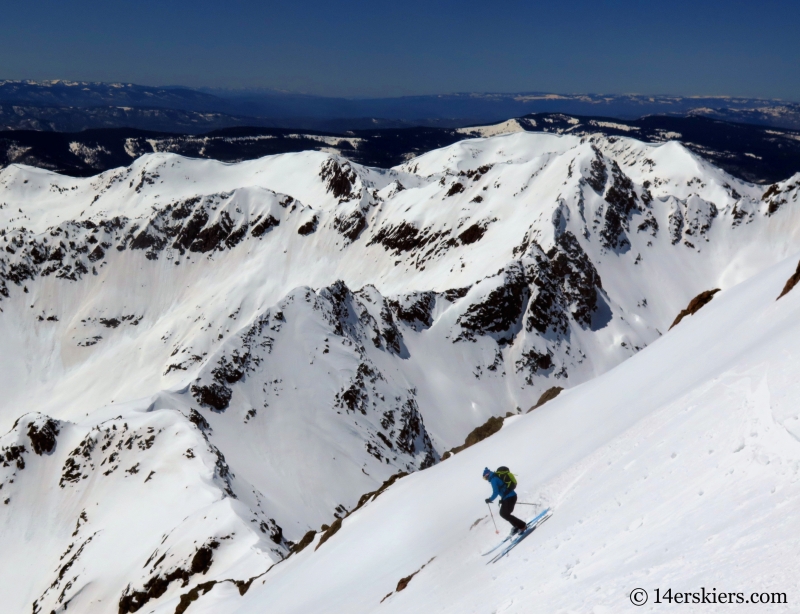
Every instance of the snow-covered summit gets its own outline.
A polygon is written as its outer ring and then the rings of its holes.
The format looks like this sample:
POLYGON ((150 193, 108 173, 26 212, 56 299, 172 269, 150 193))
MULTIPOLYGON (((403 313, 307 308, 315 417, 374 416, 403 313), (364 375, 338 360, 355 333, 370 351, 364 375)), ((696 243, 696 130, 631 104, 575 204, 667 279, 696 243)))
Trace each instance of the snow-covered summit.
POLYGON ((391 476, 430 467, 488 417, 525 412, 550 387, 572 388, 603 374, 660 338, 691 299, 707 289, 729 289, 800 250, 797 203, 799 176, 765 188, 737 180, 676 143, 647 144, 632 139, 522 133, 470 139, 385 170, 363 167, 337 155, 308 151, 231 164, 161 153, 140 157, 133 165, 81 180, 15 164, 0 172, 0 332, 4 341, 0 416, 11 497, 3 512, 15 528, 31 510, 64 523, 55 533, 48 521, 24 529, 47 546, 54 560, 46 572, 23 575, 1 590, 21 608, 52 608, 101 600, 112 611, 169 603, 204 578, 246 582, 280 559, 309 531, 343 517, 391 476), (134 532, 138 549, 113 570, 102 568, 103 551, 117 543, 116 512, 92 514, 83 501, 134 500, 154 510, 177 489, 187 494, 180 516, 152 514, 134 532), (54 444, 45 454, 36 453, 30 420, 48 427, 54 444), (83 542, 67 531, 69 525, 88 532, 83 542), (175 535, 168 549, 158 546, 164 535, 175 535))

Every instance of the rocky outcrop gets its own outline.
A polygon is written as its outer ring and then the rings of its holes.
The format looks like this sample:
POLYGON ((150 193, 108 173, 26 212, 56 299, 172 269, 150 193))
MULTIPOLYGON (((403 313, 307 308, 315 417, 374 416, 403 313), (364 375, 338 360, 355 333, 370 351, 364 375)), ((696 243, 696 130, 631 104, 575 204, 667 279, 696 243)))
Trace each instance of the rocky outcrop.
POLYGON ((560 287, 572 316, 578 323, 587 328, 591 325, 592 317, 597 307, 597 292, 602 289, 602 283, 598 272, 591 260, 583 249, 575 236, 571 232, 567 231, 557 236, 556 245, 548 251, 547 256, 551 262, 553 276, 560 281, 560 287))
MULTIPOLYGON (((119 614, 127 614, 137 612, 151 600, 157 599, 165 593, 172 582, 180 582, 182 587, 186 587, 193 576, 199 574, 205 575, 209 570, 213 562, 213 551, 220 546, 217 540, 211 540, 196 550, 190 561, 186 561, 182 566, 177 566, 165 573, 153 575, 139 590, 133 589, 129 586, 123 593, 119 600, 118 609, 119 614)), ((158 567, 161 561, 159 560, 154 567, 158 567)))
POLYGON ((436 293, 430 291, 426 292, 417 292, 402 296, 394 300, 389 300, 389 304, 398 319, 415 330, 420 331, 430 327, 433 323, 433 311, 436 301, 436 293))
POLYGON ((500 342, 510 342, 522 326, 520 319, 525 310, 530 294, 529 283, 525 268, 520 263, 513 263, 492 280, 494 287, 478 301, 472 303, 458 319, 457 323, 463 331, 455 340, 474 340, 476 334, 491 335, 500 342))
POLYGON ((630 248, 630 241, 627 236, 633 214, 640 211, 639 199, 634 188, 633 182, 621 170, 616 161, 612 161, 611 172, 611 183, 608 187, 604 196, 606 205, 599 231, 602 245, 607 249, 619 252, 623 252, 630 248))
POLYGON ((504 418, 492 416, 485 423, 474 429, 468 434, 463 444, 448 451, 442 456, 442 460, 445 460, 451 456, 481 441, 500 431, 502 427, 504 418))
POLYGON ((547 389, 540 397, 536 404, 529 409, 527 413, 529 413, 534 410, 540 407, 549 401, 557 397, 563 390, 563 388, 559 386, 554 386, 547 389))
POLYGON ((720 289, 715 289, 702 292, 691 300, 687 307, 679 313, 670 327, 670 329, 674 328, 677 325, 687 316, 694 314, 711 301, 716 293, 720 291, 720 289))
POLYGON ((777 300, 784 296, 792 290, 800 280, 800 261, 794 273, 787 281, 779 296, 775 299, 777 300))
POLYGON ((29 423, 27 434, 31 444, 32 449, 37 455, 50 454, 55 450, 58 436, 60 432, 59 422, 51 418, 43 417, 29 423))
POLYGON ((474 340, 476 334, 491 335, 501 343, 510 343, 521 328, 524 314, 524 328, 529 332, 536 331, 542 335, 551 330, 560 335, 565 335, 570 318, 585 328, 591 327, 593 315, 598 305, 598 292, 602 290, 602 283, 598 272, 574 235, 567 231, 557 236, 555 245, 545 254, 536 246, 530 260, 526 259, 514 263, 490 280, 492 289, 479 300, 473 302, 457 320, 463 331, 456 339, 474 340))
POLYGON ((319 175, 325 184, 327 191, 341 202, 345 202, 360 197, 360 191, 357 186, 358 182, 358 178, 349 161, 340 162, 339 159, 331 157, 324 162, 320 171, 319 175))

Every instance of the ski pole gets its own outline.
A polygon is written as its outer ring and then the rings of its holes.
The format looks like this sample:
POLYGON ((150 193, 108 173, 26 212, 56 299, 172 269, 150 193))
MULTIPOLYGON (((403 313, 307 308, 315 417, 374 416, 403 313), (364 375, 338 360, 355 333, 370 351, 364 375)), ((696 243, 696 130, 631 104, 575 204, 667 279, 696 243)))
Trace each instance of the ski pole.
POLYGON ((491 508, 490 504, 488 502, 487 504, 488 509, 489 507, 490 515, 491 515, 494 526, 495 526, 496 534, 499 534, 499 530, 497 528, 496 522, 495 522, 491 508))
POLYGON ((541 504, 527 503, 521 502, 517 502, 517 505, 526 505, 537 506, 541 504))

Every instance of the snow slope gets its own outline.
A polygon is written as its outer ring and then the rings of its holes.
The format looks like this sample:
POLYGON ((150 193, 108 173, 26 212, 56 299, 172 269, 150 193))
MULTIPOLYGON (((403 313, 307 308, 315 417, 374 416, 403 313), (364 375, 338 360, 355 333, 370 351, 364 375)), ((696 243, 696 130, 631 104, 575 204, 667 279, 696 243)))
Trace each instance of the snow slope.
POLYGON ((800 295, 797 291, 775 300, 797 263, 795 257, 718 296, 712 303, 662 339, 608 373, 571 390, 531 414, 510 420, 500 433, 433 468, 405 478, 343 522, 342 529, 316 552, 310 548, 275 568, 240 598, 216 587, 190 611, 260 612, 267 606, 279 612, 621 612, 632 608, 627 595, 638 586, 650 591, 651 602, 640 611, 727 611, 730 605, 682 607, 653 604, 654 590, 740 592, 785 592, 789 605, 761 606, 760 611, 794 611, 800 592, 797 557, 800 490, 800 423, 797 345, 800 340, 800 295), (520 479, 519 500, 537 504, 519 512, 531 518, 543 505, 553 507, 554 515, 504 559, 489 567, 479 553, 497 542, 483 499, 489 489, 480 477, 483 466, 510 465, 520 479), (399 580, 425 566, 402 592, 391 594, 399 580))
MULTIPOLYGON (((603 374, 661 338, 681 309, 699 292, 722 287, 719 297, 800 249, 796 206, 800 175, 766 188, 736 180, 675 143, 653 145, 631 140, 521 133, 463 141, 387 171, 362 167, 334 155, 306 151, 231 165, 158 153, 93 178, 75 179, 16 165, 0 171, 0 337, 3 341, 0 410, 3 468, 0 543, 10 548, 0 594, 17 609, 127 611, 173 608, 205 582, 220 581, 206 599, 229 590, 239 595, 308 532, 349 514, 362 497, 399 472, 427 471, 405 478, 363 511, 380 504, 386 496, 470 458, 470 449, 438 466, 440 457, 491 416, 523 413, 552 385, 571 389, 603 374), (125 552, 108 566, 109 552, 125 552)), ((311 557, 309 548, 270 571, 269 579, 311 557)), ((553 468, 575 462, 586 449, 576 444, 553 468)), ((466 482, 456 479, 442 488, 455 493, 466 482)), ((598 447, 609 432, 594 428, 598 447)))
POLYGON ((526 131, 530 131, 537 126, 536 121, 524 118, 515 118, 498 123, 489 125, 460 128, 454 130, 458 133, 471 137, 490 137, 526 131))

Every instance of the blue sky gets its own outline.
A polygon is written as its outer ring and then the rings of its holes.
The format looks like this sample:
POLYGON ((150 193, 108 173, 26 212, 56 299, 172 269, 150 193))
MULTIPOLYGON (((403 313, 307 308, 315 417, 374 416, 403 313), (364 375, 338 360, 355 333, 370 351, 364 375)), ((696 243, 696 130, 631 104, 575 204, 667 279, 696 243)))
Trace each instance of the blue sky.
POLYGON ((0 20, 0 79, 68 79, 220 87, 265 87, 332 96, 389 96, 473 91, 529 91, 760 96, 800 100, 800 2, 771 0, 714 2, 702 1, 563 0, 559 2, 462 0, 386 2, 359 0, 288 2, 229 0, 225 2, 172 0, 126 2, 85 0, 6 2, 0 20))

